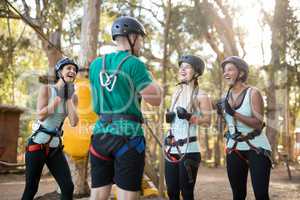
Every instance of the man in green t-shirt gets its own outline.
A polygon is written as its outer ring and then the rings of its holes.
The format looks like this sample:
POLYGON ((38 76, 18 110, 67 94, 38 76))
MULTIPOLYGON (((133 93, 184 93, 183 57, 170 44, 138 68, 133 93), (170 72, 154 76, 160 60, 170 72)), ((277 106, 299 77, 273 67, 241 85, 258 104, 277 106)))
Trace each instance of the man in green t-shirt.
POLYGON ((159 106, 161 99, 161 89, 153 80, 144 63, 138 58, 145 33, 143 25, 136 19, 132 17, 124 16, 117 19, 112 26, 112 37, 117 45, 117 51, 95 59, 90 66, 90 74, 89 74, 92 92, 93 106, 93 110, 99 117, 94 127, 92 140, 90 148, 91 162, 91 173, 92 183, 91 200, 108 199, 111 191, 111 187, 114 182, 117 186, 118 199, 134 200, 138 198, 138 192, 141 188, 142 179, 145 161, 145 142, 143 130, 141 125, 143 121, 140 105, 142 99, 154 106, 159 106))

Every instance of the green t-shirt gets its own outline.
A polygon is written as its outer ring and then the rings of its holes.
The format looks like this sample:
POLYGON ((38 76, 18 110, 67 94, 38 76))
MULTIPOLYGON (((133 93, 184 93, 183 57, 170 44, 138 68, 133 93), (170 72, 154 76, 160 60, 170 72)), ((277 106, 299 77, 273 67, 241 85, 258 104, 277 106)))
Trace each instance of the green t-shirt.
MULTIPOLYGON (((141 118, 142 114, 140 108, 140 102, 141 98, 139 92, 151 83, 152 79, 144 63, 138 58, 132 55, 122 64, 113 89, 110 93, 105 87, 101 89, 100 82, 100 72, 102 68, 102 58, 96 58, 92 63, 90 67, 89 76, 92 91, 93 107, 94 112, 99 115, 102 113, 111 114, 111 113, 118 114, 123 114, 134 115, 141 118)), ((111 123, 105 123, 97 120, 92 134, 99 134, 108 133, 116 135, 139 136, 143 135, 143 130, 141 124, 130 120, 115 120, 111 123)), ((119 63, 130 53, 127 51, 120 51, 105 55, 106 67, 106 72, 110 75, 115 72, 119 63)), ((106 75, 102 75, 104 84, 106 80, 106 75)), ((111 83, 108 87, 112 87, 111 83)))

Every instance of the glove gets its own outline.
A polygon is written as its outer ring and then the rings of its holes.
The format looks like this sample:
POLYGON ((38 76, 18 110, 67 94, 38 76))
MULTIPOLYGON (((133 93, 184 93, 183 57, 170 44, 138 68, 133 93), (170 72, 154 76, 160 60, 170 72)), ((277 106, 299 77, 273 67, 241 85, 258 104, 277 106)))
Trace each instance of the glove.
POLYGON ((223 98, 219 100, 218 100, 215 106, 217 111, 218 116, 219 115, 222 115, 223 114, 225 99, 223 98))
POLYGON ((65 99, 65 90, 63 86, 62 88, 58 89, 57 92, 57 97, 58 95, 61 99, 65 99))
POLYGON ((236 112, 230 105, 227 99, 225 99, 224 103, 225 111, 226 113, 232 116, 234 116, 235 112, 236 112))
POLYGON ((165 115, 165 119, 167 123, 172 123, 175 118, 176 114, 176 113, 172 111, 173 112, 169 112, 169 110, 165 115))
POLYGON ((75 91, 74 84, 72 83, 65 83, 64 87, 59 89, 57 92, 57 95, 61 98, 66 100, 71 99, 71 98, 73 95, 75 91))
POLYGON ((75 91, 75 88, 73 83, 67 83, 65 84, 65 88, 66 94, 65 95, 66 99, 71 99, 75 91))
POLYGON ((179 119, 187 119, 185 120, 189 121, 192 115, 192 114, 188 112, 185 108, 179 106, 175 109, 177 110, 177 115, 179 119))

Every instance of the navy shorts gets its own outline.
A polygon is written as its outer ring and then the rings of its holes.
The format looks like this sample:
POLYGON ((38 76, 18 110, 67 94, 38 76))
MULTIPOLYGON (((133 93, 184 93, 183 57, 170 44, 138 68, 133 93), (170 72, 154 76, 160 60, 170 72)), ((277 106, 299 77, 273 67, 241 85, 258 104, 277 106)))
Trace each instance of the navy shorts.
MULTIPOLYGON (((135 148, 131 148, 120 156, 116 157, 110 157, 113 159, 109 160, 101 159, 90 153, 91 171, 91 176, 92 188, 100 187, 111 184, 115 184, 122 189, 130 191, 137 191, 141 190, 141 186, 144 169, 145 161, 145 151, 139 152, 135 148)), ((97 145, 95 138, 93 136, 92 140, 92 145, 97 145)))

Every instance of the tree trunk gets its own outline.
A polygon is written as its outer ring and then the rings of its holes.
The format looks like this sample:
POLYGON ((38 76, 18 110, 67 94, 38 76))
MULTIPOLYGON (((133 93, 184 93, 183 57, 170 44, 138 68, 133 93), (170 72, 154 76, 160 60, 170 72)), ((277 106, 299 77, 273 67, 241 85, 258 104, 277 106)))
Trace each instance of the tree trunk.
MULTIPOLYGON (((90 67, 88 66, 96 56, 97 45, 98 41, 98 37, 100 14, 100 0, 84 0, 84 15, 82 19, 81 34, 81 40, 80 65, 86 68, 90 67)), ((84 196, 89 194, 89 187, 87 182, 88 158, 86 157, 79 160, 73 160, 72 157, 69 157, 68 161, 70 167, 73 180, 74 184, 74 196, 84 196)), ((80 78, 80 73, 79 76, 80 78)))
POLYGON ((101 1, 97 0, 85 0, 84 3, 84 15, 82 19, 81 34, 81 38, 80 47, 81 45, 80 63, 84 68, 88 68, 93 59, 95 58, 97 54, 98 34, 99 30, 100 12, 100 7, 101 1))
POLYGON ((285 56, 285 48, 286 44, 285 35, 286 19, 285 15, 287 12, 288 4, 288 0, 276 0, 274 17, 271 25, 272 35, 272 45, 271 43, 272 56, 270 65, 268 67, 268 77, 269 77, 267 89, 267 135, 271 144, 273 153, 273 158, 276 158, 277 153, 278 135, 277 136, 278 130, 278 118, 276 113, 277 109, 276 108, 277 104, 276 97, 275 74, 280 67, 281 62, 280 58, 285 56))
POLYGON ((295 130, 296 126, 296 117, 295 115, 291 110, 290 115, 290 125, 289 129, 290 127, 291 142, 291 146, 290 151, 291 159, 292 161, 296 161, 297 158, 295 154, 296 152, 295 153, 296 148, 295 150, 295 145, 297 141, 295 141, 296 137, 295 132, 296 134, 295 130))
POLYGON ((89 196, 90 192, 89 186, 87 182, 88 170, 88 157, 78 159, 75 159, 67 154, 64 155, 66 156, 68 163, 69 167, 71 172, 72 180, 74 184, 74 197, 80 198, 89 196))
POLYGON ((41 37, 42 42, 42 46, 47 56, 49 65, 49 71, 48 75, 50 76, 54 76, 54 68, 56 63, 62 56, 61 52, 57 49, 61 49, 61 28, 60 28, 55 31, 49 34, 49 41, 55 46, 52 46, 46 41, 42 38, 41 37))
POLYGON ((205 150, 205 155, 204 157, 205 161, 210 160, 211 158, 211 153, 212 153, 210 148, 209 147, 209 141, 208 128, 205 128, 204 142, 206 151, 205 150))
POLYGON ((277 133, 277 121, 278 123, 276 112, 276 96, 274 78, 274 71, 271 69, 269 69, 268 73, 268 77, 267 96, 267 123, 266 132, 270 143, 272 148, 273 155, 273 159, 276 157, 277 153, 278 136, 277 133))

